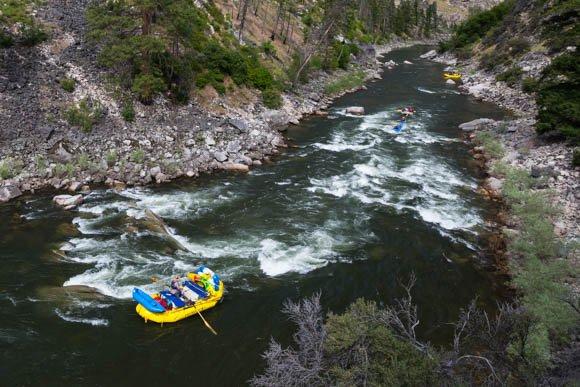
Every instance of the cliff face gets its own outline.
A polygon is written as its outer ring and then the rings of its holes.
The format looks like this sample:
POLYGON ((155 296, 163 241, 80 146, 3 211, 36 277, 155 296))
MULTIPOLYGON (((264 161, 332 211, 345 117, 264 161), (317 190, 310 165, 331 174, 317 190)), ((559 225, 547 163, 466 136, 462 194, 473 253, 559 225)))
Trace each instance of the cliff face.
POLYGON ((450 25, 454 25, 466 19, 471 11, 475 10, 488 9, 499 3, 502 0, 437 0, 436 2, 442 18, 450 25))

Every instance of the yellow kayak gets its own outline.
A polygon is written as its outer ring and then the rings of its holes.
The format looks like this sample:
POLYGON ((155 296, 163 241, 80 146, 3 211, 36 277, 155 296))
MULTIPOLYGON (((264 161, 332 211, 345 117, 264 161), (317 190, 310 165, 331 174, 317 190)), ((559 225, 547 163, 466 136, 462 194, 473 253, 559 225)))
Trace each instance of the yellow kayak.
POLYGON ((444 73, 443 76, 445 79, 449 79, 456 80, 461 79, 461 74, 457 73, 444 73))
POLYGON ((179 278, 179 287, 181 291, 179 296, 167 290, 150 295, 137 288, 133 289, 133 299, 139 303, 136 307, 136 311, 146 322, 151 321, 162 324, 176 322, 214 307, 219 302, 223 299, 224 285, 217 275, 210 271, 210 274, 203 273, 209 269, 202 267, 194 273, 188 273, 186 277, 179 278))

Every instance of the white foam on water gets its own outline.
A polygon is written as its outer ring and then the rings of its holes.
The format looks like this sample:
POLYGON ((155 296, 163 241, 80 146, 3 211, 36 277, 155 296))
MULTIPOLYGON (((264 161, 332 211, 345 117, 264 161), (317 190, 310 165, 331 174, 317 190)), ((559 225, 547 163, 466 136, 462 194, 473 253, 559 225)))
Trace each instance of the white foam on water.
POLYGON ((136 201, 136 208, 131 211, 127 211, 127 215, 139 218, 143 216, 142 213, 145 209, 150 209, 158 215, 162 217, 173 219, 181 219, 191 217, 212 209, 222 204, 237 199, 236 194, 223 185, 219 186, 215 185, 210 188, 192 192, 184 192, 158 193, 148 189, 130 189, 120 192, 121 195, 132 199, 136 201))
POLYGON ((105 319, 95 318, 87 318, 77 317, 73 316, 68 313, 63 312, 57 308, 54 311, 56 315, 65 321, 69 322, 86 324, 94 326, 109 326, 109 321, 105 319))
POLYGON ((422 87, 417 87, 417 90, 424 93, 431 94, 436 94, 436 92, 422 87))
POLYGON ((267 275, 272 276, 276 276, 290 272, 305 273, 320 267, 324 266, 328 263, 328 259, 333 255, 333 246, 337 241, 326 232, 319 230, 310 235, 307 241, 311 243, 291 245, 271 239, 264 239, 261 243, 261 250, 258 256, 261 270, 267 275))

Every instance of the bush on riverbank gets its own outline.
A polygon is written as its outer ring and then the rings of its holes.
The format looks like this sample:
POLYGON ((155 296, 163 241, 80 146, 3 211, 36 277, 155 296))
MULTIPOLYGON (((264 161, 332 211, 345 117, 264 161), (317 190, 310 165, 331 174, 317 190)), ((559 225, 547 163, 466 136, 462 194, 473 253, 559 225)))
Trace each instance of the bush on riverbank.
MULTIPOLYGON (((568 333, 578 322, 580 316, 573 306, 577 301, 562 280, 573 273, 565 258, 560 255, 561 243, 556 237, 551 219, 559 213, 549 192, 535 189, 537 181, 531 177, 527 171, 503 165, 495 165, 494 170, 501 173, 505 178, 503 193, 506 201, 519 223, 518 231, 508 240, 508 251, 513 258, 510 262, 513 274, 513 282, 521 292, 522 304, 537 321, 536 331, 544 331, 556 340, 566 339, 568 333)), ((549 352, 549 346, 545 350, 549 352)))
POLYGON ((417 337, 415 330, 419 324, 418 311, 411 295, 415 279, 413 275, 408 285, 403 286, 406 295, 391 306, 379 307, 375 302, 358 299, 342 314, 323 315, 319 294, 295 303, 288 301, 283 310, 297 326, 293 347, 283 348, 274 339, 263 356, 267 364, 264 373, 253 378, 250 383, 255 386, 290 385, 400 385, 402 380, 407 385, 446 385, 450 380, 455 385, 478 385, 485 381, 491 385, 522 384, 535 384, 540 380, 550 360, 550 345, 547 329, 524 307, 517 303, 500 303, 494 317, 477 307, 475 301, 462 311, 457 321, 450 325, 454 327, 453 344, 446 349, 437 350, 417 337))
POLYGON ((540 80, 536 101, 539 107, 537 129, 537 133, 558 132, 576 144, 580 139, 580 53, 567 53, 556 58, 544 71, 540 80))
POLYGON ((333 82, 329 84, 325 87, 325 94, 332 95, 359 87, 363 85, 365 78, 365 74, 363 70, 347 74, 333 82))

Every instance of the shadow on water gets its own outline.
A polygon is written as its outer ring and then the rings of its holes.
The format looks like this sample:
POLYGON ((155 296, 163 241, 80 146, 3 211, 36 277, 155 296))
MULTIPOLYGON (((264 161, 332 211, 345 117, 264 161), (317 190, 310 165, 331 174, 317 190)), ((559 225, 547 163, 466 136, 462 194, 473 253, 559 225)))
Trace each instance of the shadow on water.
POLYGON ((485 221, 493 216, 494 208, 475 193, 479 173, 472 163, 456 128, 459 123, 481 117, 499 118, 503 113, 490 105, 471 100, 443 82, 440 65, 418 59, 424 48, 401 49, 384 57, 400 63, 406 59, 415 63, 386 71, 382 80, 369 84, 368 90, 337 99, 329 118, 312 117, 287 132, 297 148, 288 150, 273 163, 253 170, 249 175, 216 174, 193 181, 179 181, 165 186, 116 193, 101 191, 93 193, 77 215, 64 213, 51 206, 49 198, 35 197, 0 206, 0 259, 4 268, 0 272, 0 379, 9 385, 71 382, 77 385, 146 385, 178 383, 198 383, 206 385, 241 385, 263 366, 260 356, 272 336, 289 343, 293 327, 279 311, 284 301, 320 292, 326 310, 340 311, 360 296, 387 304, 400 294, 399 283, 415 272, 418 279, 414 292, 421 314, 421 334, 436 344, 444 344, 450 337, 449 323, 476 295, 483 306, 494 307, 502 285, 478 263, 484 260, 485 221), (221 273, 229 291, 223 303, 204 315, 220 335, 212 336, 197 317, 163 327, 140 321, 128 296, 133 285, 152 289, 151 276, 165 277, 191 269, 202 261, 221 273), (178 238, 192 253, 173 253, 164 239, 126 224, 140 217, 146 207, 162 216, 178 238), (418 112, 400 136, 391 131, 397 119, 396 107, 414 105, 418 112), (96 287, 101 294, 74 295, 62 291, 62 284, 96 287), (353 105, 365 106, 365 117, 345 116, 343 108, 353 105), (66 242, 70 259, 64 260, 49 252, 66 242), (72 221, 80 231, 70 228, 72 221))

